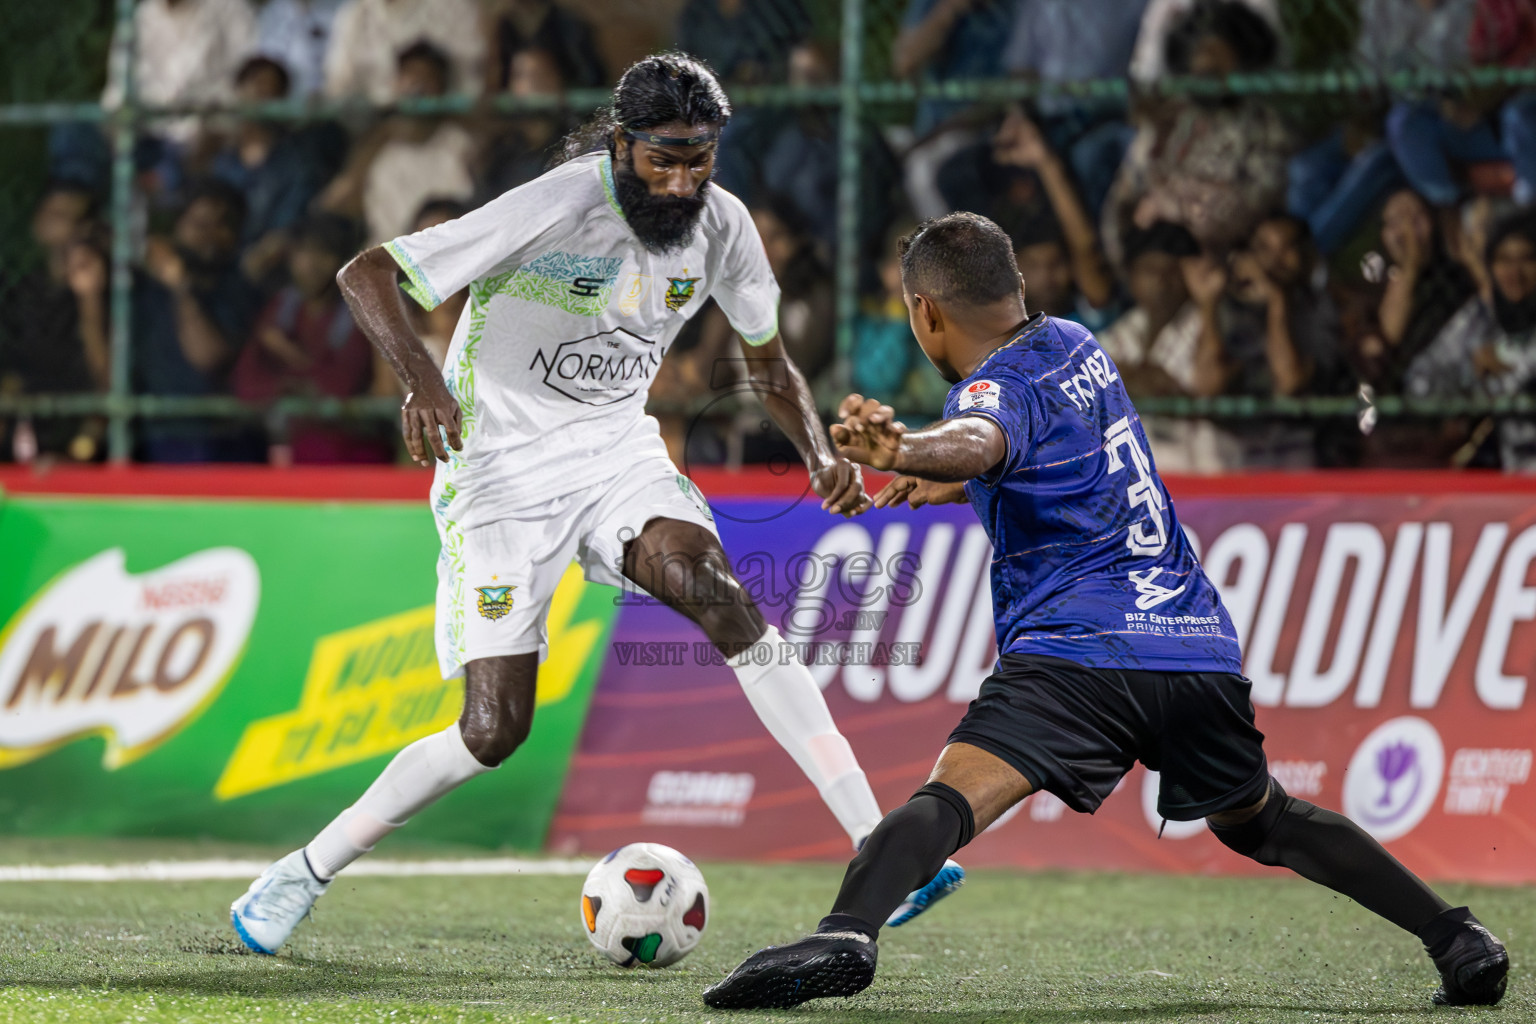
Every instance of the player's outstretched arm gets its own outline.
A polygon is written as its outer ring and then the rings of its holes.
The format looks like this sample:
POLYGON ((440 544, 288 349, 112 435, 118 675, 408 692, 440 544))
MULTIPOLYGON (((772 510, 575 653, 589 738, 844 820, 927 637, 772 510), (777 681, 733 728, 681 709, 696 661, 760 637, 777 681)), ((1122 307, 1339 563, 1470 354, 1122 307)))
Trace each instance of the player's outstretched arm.
MULTIPOLYGON (((882 453, 889 452, 893 461, 907 432, 907 426, 896 419, 892 407, 858 394, 850 394, 841 402, 838 411, 842 423, 833 426, 831 432, 835 442, 840 441, 845 445, 859 444, 882 453)), ((872 508, 895 507, 905 503, 915 510, 927 504, 962 503, 967 502, 963 482, 941 482, 910 475, 899 475, 886 484, 873 498, 872 508)))
POLYGON ((917 431, 908 431, 904 426, 878 414, 850 417, 843 423, 833 425, 831 432, 839 453, 852 461, 878 469, 940 482, 961 482, 983 475, 1007 457, 1007 441, 1000 427, 986 416, 970 415, 942 421, 917 431))
POLYGON ((420 464, 429 465, 428 450, 440 461, 448 461, 443 436, 454 450, 462 449, 459 405, 448 390, 440 372, 411 326, 397 279, 398 265, 383 247, 376 246, 358 255, 339 271, 336 279, 356 323, 396 372, 407 392, 401 411, 401 430, 411 458, 420 464))
POLYGON ((864 492, 860 470, 849 459, 837 453, 829 442, 809 387, 803 375, 787 354, 779 337, 775 335, 766 343, 754 346, 743 342, 742 348, 751 384, 773 420, 793 443, 808 468, 813 489, 822 499, 822 509, 847 517, 858 514, 869 507, 871 498, 864 492))

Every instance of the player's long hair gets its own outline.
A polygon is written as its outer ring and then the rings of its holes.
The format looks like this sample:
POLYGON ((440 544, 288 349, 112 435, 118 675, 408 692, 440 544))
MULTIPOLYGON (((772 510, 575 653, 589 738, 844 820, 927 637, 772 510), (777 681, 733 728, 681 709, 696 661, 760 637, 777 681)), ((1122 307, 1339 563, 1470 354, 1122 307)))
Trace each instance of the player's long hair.
POLYGON ((675 122, 692 126, 705 125, 723 126, 731 117, 732 107, 714 74, 704 62, 687 54, 673 51, 648 56, 630 66, 621 77, 615 88, 612 106, 598 109, 588 121, 565 138, 550 166, 589 153, 603 150, 614 151, 614 128, 621 126, 635 130, 648 129, 675 122))

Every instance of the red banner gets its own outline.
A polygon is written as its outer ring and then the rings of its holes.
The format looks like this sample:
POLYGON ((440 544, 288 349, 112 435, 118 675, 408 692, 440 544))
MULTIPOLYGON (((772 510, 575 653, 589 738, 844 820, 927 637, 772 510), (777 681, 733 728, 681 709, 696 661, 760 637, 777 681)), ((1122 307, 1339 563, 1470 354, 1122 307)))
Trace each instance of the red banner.
MULTIPOLYGON (((1412 476, 1240 480, 1174 488, 1180 514, 1240 631, 1272 769, 1291 793, 1352 815, 1410 866, 1430 877, 1499 882, 1536 882, 1536 788, 1531 783, 1536 624, 1536 488, 1526 483, 1465 478, 1412 476)), ((716 520, 740 576, 822 684, 832 710, 887 808, 916 790, 995 657, 985 534, 967 507, 948 507, 835 521, 806 503, 767 497, 715 499, 716 520)), ((697 629, 667 609, 637 603, 622 607, 597 693, 550 836, 556 849, 604 850, 636 839, 668 843, 700 858, 846 858, 849 844, 813 790, 758 723, 728 668, 715 662, 697 629)), ((1154 776, 1138 767, 1095 816, 1074 814, 1048 793, 1034 796, 966 848, 965 863, 1233 873, 1262 870, 1215 843, 1200 823, 1170 823, 1159 840, 1154 776)))

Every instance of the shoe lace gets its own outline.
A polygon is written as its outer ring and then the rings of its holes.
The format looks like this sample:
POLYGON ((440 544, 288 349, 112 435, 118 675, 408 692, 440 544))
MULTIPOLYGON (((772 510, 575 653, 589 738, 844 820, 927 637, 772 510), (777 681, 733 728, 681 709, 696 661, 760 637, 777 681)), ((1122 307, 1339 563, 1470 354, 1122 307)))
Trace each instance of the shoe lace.
POLYGON ((303 913, 299 920, 303 921, 312 917, 314 902, 303 883, 295 881, 270 887, 267 892, 269 906, 286 918, 302 909, 303 913))

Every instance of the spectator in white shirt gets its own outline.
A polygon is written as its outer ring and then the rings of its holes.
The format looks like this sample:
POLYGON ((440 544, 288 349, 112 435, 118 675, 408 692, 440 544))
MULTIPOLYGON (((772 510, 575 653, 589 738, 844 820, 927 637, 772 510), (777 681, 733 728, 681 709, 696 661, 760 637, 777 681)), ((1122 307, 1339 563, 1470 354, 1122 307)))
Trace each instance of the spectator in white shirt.
POLYGON ((302 99, 318 95, 323 91, 326 56, 336 16, 345 0, 267 0, 257 17, 260 54, 281 63, 288 70, 291 80, 291 95, 302 99))
MULTIPOLYGON (((321 208, 351 216, 363 215, 371 246, 410 232, 415 213, 428 198, 468 200, 474 192, 473 165, 476 148, 473 137, 456 119, 403 113, 382 121, 356 146, 346 169, 328 186, 316 202, 321 208)), ((407 48, 397 57, 398 73, 393 98, 402 99, 441 97, 445 92, 448 73, 448 56, 429 43, 419 42, 407 48)))
MULTIPOLYGON (((1134 229, 1126 240, 1125 285, 1133 305, 1117 322, 1095 334, 1105 352, 1110 355, 1131 397, 1204 396, 1215 392, 1210 386, 1217 355, 1202 329, 1201 305, 1214 301, 1226 281, 1210 260, 1199 255, 1199 245, 1185 227, 1160 220, 1146 229, 1134 229)), ((1158 467, 1163 472, 1211 474, 1241 465, 1241 448, 1233 437, 1208 420, 1149 415, 1141 418, 1158 467)))
MULTIPOLYGON (((232 99, 236 71, 255 48, 257 36, 255 17, 247 0, 141 0, 134 12, 134 93, 137 101, 143 105, 210 104, 232 99)), ((118 50, 113 48, 114 63, 102 102, 110 110, 123 103, 118 50)), ((186 143, 197 131, 195 119, 187 118, 161 125, 159 133, 178 143, 186 143)))
POLYGON ((417 42, 427 42, 448 56, 450 63, 448 93, 478 95, 482 88, 487 32, 481 7, 473 0, 347 0, 337 14, 326 59, 325 92, 331 98, 362 97, 382 105, 394 100, 397 55, 417 42))

